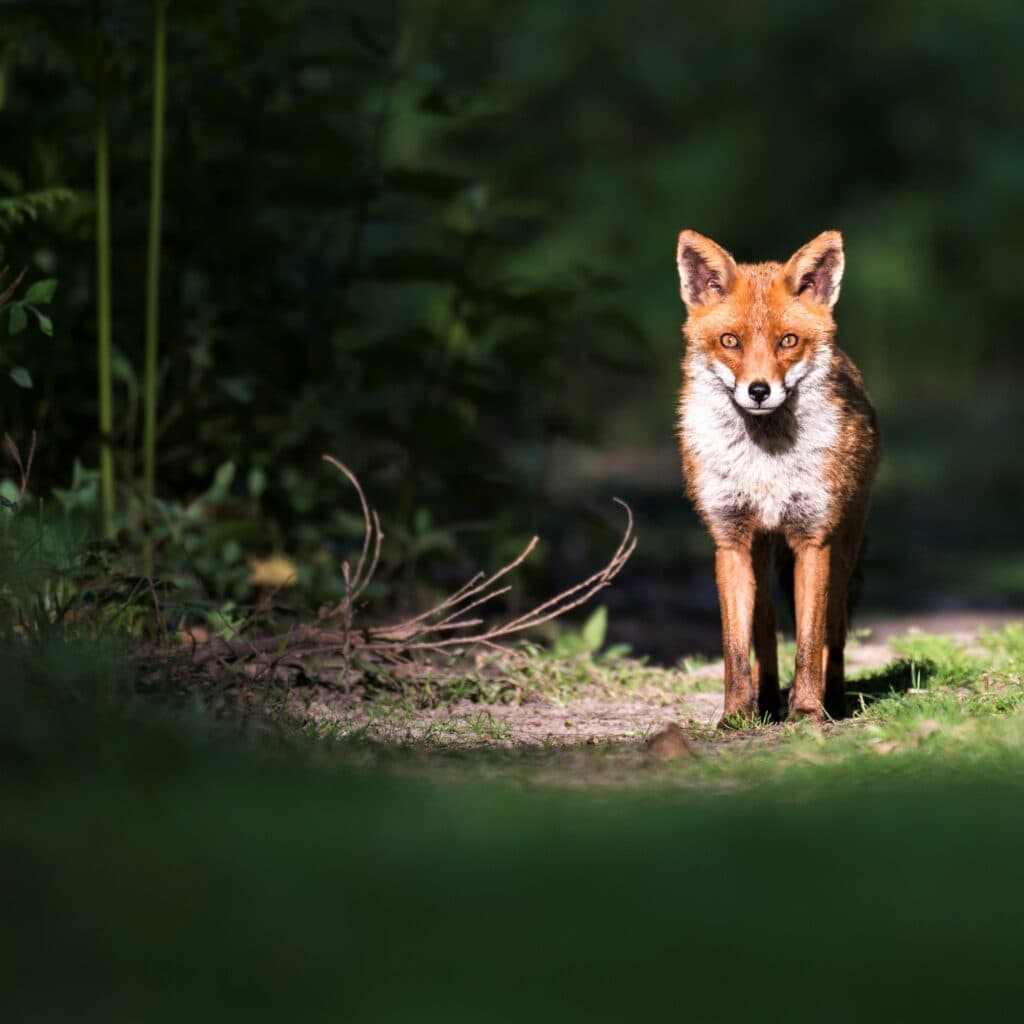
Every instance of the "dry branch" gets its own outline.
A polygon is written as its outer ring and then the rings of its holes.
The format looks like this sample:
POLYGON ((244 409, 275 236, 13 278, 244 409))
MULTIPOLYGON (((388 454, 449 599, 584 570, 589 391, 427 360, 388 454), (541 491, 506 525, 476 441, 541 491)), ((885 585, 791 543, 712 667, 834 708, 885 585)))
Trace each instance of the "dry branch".
MULTIPOLYGON (((26 274, 28 268, 23 268, 11 283, 0 292, 0 306, 5 305, 14 295, 26 274)), ((9 269, 6 266, 0 273, 0 281, 5 277, 9 269)))
POLYGON ((374 577, 379 561, 383 536, 378 515, 369 504, 356 475, 337 459, 327 454, 322 458, 337 469, 350 483, 358 496, 364 524, 363 544, 354 568, 347 560, 341 567, 346 592, 338 603, 322 607, 315 622, 300 624, 287 633, 271 636, 229 639, 216 636, 192 649, 192 663, 255 667, 300 666, 308 658, 340 660, 345 686, 353 666, 369 664, 396 666, 409 664, 417 655, 444 654, 477 646, 492 648, 502 641, 553 620, 586 603, 617 576, 636 547, 633 516, 626 502, 614 499, 627 513, 623 536, 609 562, 596 573, 512 619, 486 627, 480 615, 466 616, 511 591, 511 585, 498 583, 527 559, 540 541, 534 536, 516 557, 489 576, 480 572, 434 606, 411 618, 393 624, 360 628, 355 625, 357 603, 374 577))
POLYGON ((19 501, 23 500, 27 490, 33 464, 36 448, 36 431, 33 429, 27 460, 23 460, 19 447, 10 435, 5 433, 4 438, 6 450, 14 462, 19 472, 19 501))

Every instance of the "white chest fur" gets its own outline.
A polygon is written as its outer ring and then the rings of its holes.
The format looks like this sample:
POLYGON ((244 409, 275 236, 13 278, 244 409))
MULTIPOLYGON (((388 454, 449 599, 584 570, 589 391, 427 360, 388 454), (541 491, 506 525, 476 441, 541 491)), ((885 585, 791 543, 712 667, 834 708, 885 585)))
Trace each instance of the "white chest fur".
POLYGON ((812 531, 826 522, 832 500, 825 473, 839 433, 839 415, 824 386, 824 373, 810 373, 775 414, 753 419, 739 410, 724 386, 707 365, 688 366, 688 385, 682 405, 680 426, 684 442, 692 456, 691 465, 697 477, 691 482, 705 514, 714 522, 731 523, 741 516, 753 516, 759 529, 770 531, 788 527, 812 531))

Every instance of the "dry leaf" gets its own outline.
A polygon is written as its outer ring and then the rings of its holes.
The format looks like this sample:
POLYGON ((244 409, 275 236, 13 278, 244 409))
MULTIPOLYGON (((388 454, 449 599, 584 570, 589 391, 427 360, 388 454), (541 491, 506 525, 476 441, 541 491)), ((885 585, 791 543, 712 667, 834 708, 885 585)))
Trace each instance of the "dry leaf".
POLYGON ((251 557, 247 560, 250 571, 249 581, 252 586, 277 587, 292 585, 298 581, 298 571, 296 565, 288 556, 281 554, 275 554, 265 558, 251 557))

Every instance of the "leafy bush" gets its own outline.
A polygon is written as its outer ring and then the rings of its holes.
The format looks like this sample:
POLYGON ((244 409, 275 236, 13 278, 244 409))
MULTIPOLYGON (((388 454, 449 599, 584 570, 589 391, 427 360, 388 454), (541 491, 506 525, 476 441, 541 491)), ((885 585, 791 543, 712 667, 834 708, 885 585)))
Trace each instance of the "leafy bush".
MULTIPOLYGON (((337 535, 338 520, 317 474, 320 453, 338 451, 362 474, 379 502, 386 528, 422 570, 439 561, 468 564, 470 555, 498 560, 538 525, 537 494, 551 468, 542 455, 550 438, 591 436, 595 426, 587 381, 641 336, 611 299, 610 282, 578 259, 558 273, 530 273, 520 257, 543 240, 549 220, 535 198, 502 180, 481 148, 500 113, 436 53, 426 13, 304 2, 283 6, 263 0, 239 8, 171 7, 169 93, 157 494, 179 496, 159 508, 166 572, 174 574, 192 524, 211 509, 207 483, 229 462, 237 474, 221 497, 243 515, 218 524, 207 544, 226 567, 196 566, 206 584, 220 597, 244 597, 244 553, 312 553, 337 535)), ((122 508, 131 508, 139 466, 141 327, 150 97, 135 83, 148 72, 149 9, 123 0, 106 0, 101 28, 107 39, 113 173, 115 440, 122 508)), ((94 27, 83 7, 58 24, 29 4, 14 4, 4 15, 17 30, 6 52, 9 146, 2 171, 36 193, 91 179, 94 27), (29 157, 43 146, 47 160, 29 157)), ((41 220, 8 220, 10 258, 48 267, 65 282, 56 298, 58 330, 45 348, 26 355, 24 373, 38 382, 37 394, 62 396, 46 406, 35 489, 66 485, 70 455, 93 467, 97 461, 94 390, 83 343, 94 331, 90 225, 72 203, 41 220)), ((15 395, 2 418, 24 430, 39 417, 40 403, 15 395)))

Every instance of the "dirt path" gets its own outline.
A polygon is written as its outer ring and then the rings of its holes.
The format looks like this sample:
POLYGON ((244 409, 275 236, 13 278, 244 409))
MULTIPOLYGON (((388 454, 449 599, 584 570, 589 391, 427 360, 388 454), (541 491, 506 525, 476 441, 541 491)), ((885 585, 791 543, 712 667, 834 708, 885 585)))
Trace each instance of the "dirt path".
MULTIPOLYGON (((630 687, 614 694, 599 686, 562 700, 534 692, 518 703, 483 703, 464 700, 435 707, 418 708, 402 702, 364 700, 357 694, 347 695, 325 690, 295 698, 293 711, 337 737, 361 736, 386 743, 408 743, 445 747, 558 747, 642 742, 673 722, 694 733, 711 729, 722 714, 721 682, 722 662, 716 661, 691 671, 668 668, 659 673, 664 685, 638 689, 630 687)), ((1024 613, 982 612, 941 612, 866 622, 869 635, 848 647, 847 662, 849 673, 883 667, 897 657, 889 641, 912 630, 947 635, 969 644, 981 631, 1024 620, 1024 613)))

